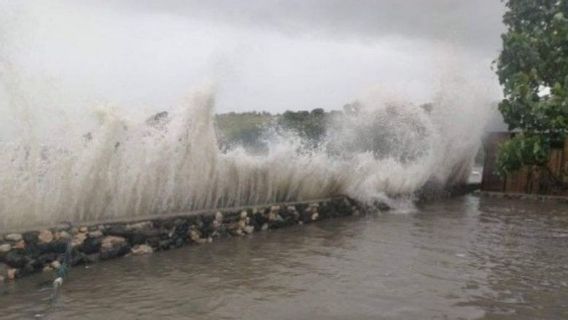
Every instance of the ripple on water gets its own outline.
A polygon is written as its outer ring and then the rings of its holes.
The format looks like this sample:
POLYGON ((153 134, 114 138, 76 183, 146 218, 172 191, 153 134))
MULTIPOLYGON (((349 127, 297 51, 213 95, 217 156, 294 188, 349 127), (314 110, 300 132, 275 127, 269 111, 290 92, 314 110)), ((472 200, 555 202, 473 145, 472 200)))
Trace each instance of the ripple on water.
POLYGON ((39 275, 0 287, 0 319, 32 319, 36 316, 45 319, 301 319, 544 319, 568 319, 568 206, 548 203, 464 197, 421 205, 414 214, 380 214, 368 217, 339 219, 316 224, 256 234, 252 237, 217 241, 210 245, 196 246, 140 257, 130 257, 74 270, 64 286, 59 302, 51 309, 47 307, 50 290, 45 286, 38 286, 46 276, 39 275))

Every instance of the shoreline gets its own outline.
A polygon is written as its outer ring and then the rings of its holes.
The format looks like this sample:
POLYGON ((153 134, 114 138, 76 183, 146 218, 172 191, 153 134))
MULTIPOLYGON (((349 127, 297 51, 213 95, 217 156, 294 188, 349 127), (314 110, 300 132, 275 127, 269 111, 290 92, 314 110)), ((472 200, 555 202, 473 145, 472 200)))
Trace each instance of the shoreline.
POLYGON ((196 245, 210 243, 219 238, 243 237, 258 232, 298 225, 314 223, 321 220, 351 216, 365 215, 368 211, 361 203, 344 196, 326 199, 221 209, 168 214, 150 217, 137 217, 82 223, 76 226, 61 224, 56 226, 31 228, 24 232, 0 233, 0 283, 17 279, 40 272, 51 272, 58 274, 67 267, 78 265, 95 263, 128 255, 141 255, 178 248, 188 245, 196 245), (66 251, 70 251, 70 257, 65 258, 66 251))

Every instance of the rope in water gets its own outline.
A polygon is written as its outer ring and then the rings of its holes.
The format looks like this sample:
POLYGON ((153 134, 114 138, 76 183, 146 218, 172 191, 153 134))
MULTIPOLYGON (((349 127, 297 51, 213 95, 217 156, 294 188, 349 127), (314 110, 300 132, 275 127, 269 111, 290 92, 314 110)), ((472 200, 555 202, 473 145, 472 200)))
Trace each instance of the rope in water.
MULTIPOLYGON (((56 277, 53 282, 53 289, 52 294, 49 302, 53 305, 57 300, 59 296, 59 291, 65 279, 69 273, 71 269, 72 259, 72 239, 70 236, 67 240, 65 253, 63 259, 62 263, 56 271, 56 277)), ((69 226, 69 228, 73 228, 71 222, 66 222, 69 226)))

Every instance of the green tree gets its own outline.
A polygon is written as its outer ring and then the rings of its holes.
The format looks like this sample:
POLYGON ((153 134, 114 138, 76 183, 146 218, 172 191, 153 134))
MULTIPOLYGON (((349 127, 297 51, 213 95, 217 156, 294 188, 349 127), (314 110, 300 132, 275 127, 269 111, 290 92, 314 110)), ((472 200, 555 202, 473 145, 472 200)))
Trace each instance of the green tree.
POLYGON ((504 16, 504 22, 507 27, 506 33, 502 35, 503 49, 496 63, 496 70, 503 88, 505 98, 498 106, 510 130, 518 131, 511 140, 503 144, 498 155, 498 167, 502 174, 514 171, 526 165, 546 167, 548 152, 554 146, 563 142, 568 131, 568 0, 507 0, 505 3, 508 10, 504 16))
POLYGON ((317 108, 310 111, 285 111, 278 120, 278 124, 282 129, 289 130, 297 134, 312 146, 317 145, 324 137, 326 133, 326 125, 332 113, 326 113, 322 108, 317 108))

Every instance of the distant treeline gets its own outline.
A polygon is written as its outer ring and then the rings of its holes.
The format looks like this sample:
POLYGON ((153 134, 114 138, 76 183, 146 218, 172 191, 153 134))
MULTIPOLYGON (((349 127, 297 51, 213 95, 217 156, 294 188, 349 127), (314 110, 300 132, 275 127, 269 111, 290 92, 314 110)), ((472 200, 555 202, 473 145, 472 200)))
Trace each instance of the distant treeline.
MULTIPOLYGON (((360 102, 356 101, 344 105, 342 111, 335 110, 327 111, 321 108, 316 108, 310 111, 287 111, 281 114, 273 114, 266 112, 249 112, 237 113, 233 112, 216 115, 216 125, 220 144, 222 149, 226 149, 237 145, 242 146, 249 151, 255 151, 262 152, 266 147, 263 138, 270 129, 276 132, 286 132, 295 134, 308 146, 316 146, 326 136, 328 125, 331 121, 339 119, 344 116, 349 116, 357 114, 361 109, 360 102)), ((432 104, 425 104, 420 106, 430 113, 432 104)))
MULTIPOLYGON (((222 150, 226 150, 240 145, 249 152, 256 153, 262 153, 268 150, 267 142, 264 138, 269 136, 271 132, 276 133, 283 132, 292 133, 298 136, 306 146, 317 146, 327 134, 328 124, 333 121, 337 121, 343 117, 357 114, 360 110, 360 105, 357 101, 344 106, 342 111, 326 111, 320 107, 309 111, 287 111, 281 114, 273 114, 266 112, 249 112, 237 113, 233 112, 215 115, 215 121, 219 143, 222 150)), ((380 133, 382 128, 377 128, 375 142, 369 142, 370 145, 376 144, 389 136, 389 132, 380 133)), ((483 148, 481 147, 475 161, 480 166, 484 160, 483 148)), ((419 106, 429 113, 433 107, 432 103, 419 106)), ((376 150, 388 152, 383 150, 385 146, 379 148, 375 146, 376 150)), ((389 131, 387 126, 385 130, 389 131)), ((384 145, 389 145, 383 142, 384 145)))
POLYGON ((340 111, 331 111, 327 112, 321 108, 317 108, 310 111, 287 111, 281 114, 273 114, 266 112, 251 112, 237 113, 233 112, 216 115, 216 126, 218 131, 219 139, 222 148, 228 148, 232 146, 239 145, 244 147, 250 151, 260 152, 266 148, 262 138, 269 130, 289 132, 295 134, 307 143, 316 144, 325 136, 327 124, 333 118, 344 113, 340 111))

